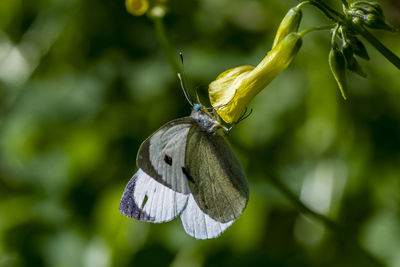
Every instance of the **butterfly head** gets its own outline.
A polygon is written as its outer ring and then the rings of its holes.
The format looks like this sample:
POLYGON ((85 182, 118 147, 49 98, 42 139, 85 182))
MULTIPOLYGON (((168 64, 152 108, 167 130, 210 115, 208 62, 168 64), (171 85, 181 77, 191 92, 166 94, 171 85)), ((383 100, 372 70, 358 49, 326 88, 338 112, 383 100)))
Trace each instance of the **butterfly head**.
POLYGON ((196 120, 201 129, 205 131, 211 133, 215 133, 220 127, 221 129, 221 125, 219 121, 213 112, 209 112, 206 107, 205 107, 200 104, 194 104, 193 107, 192 114, 191 112, 191 117, 196 120))

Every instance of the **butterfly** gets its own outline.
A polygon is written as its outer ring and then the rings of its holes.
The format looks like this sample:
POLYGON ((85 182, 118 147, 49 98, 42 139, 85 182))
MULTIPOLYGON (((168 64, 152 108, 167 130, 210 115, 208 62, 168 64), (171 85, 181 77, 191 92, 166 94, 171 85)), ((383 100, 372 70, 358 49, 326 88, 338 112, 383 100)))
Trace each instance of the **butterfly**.
POLYGON ((220 123, 217 115, 200 104, 193 104, 188 100, 193 108, 190 116, 174 120, 165 124, 143 142, 139 149, 136 162, 139 169, 129 181, 123 193, 119 209, 123 215, 143 221, 158 223, 167 222, 179 216, 181 220, 186 233, 198 239, 208 239, 217 237, 223 232, 241 215, 247 204, 249 196, 248 184, 243 170, 223 135, 227 129, 220 123))

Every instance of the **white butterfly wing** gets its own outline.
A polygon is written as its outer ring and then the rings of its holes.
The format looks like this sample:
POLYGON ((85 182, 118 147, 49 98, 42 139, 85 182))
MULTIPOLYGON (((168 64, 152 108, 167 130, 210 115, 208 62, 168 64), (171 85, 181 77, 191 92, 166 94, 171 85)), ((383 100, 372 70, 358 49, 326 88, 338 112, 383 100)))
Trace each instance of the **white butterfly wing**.
POLYGON ((190 128, 194 123, 190 116, 172 121, 164 125, 151 136, 143 142, 139 150, 137 160, 137 164, 143 171, 162 184, 177 192, 188 194, 190 193, 186 178, 183 173, 183 169, 185 165, 185 151, 187 136, 190 128))
POLYGON ((227 144, 216 137, 210 137, 198 129, 196 121, 191 116, 168 122, 143 142, 138 152, 137 161, 138 171, 129 182, 124 191, 120 205, 120 212, 126 216, 145 221, 158 223, 169 221, 180 215, 185 231, 190 235, 198 239, 216 238, 230 226, 243 210, 247 203, 248 197, 248 188, 243 171, 227 144), (190 154, 190 158, 186 158, 186 153, 190 154), (189 187, 188 179, 191 183, 189 187))
POLYGON ((234 220, 224 223, 219 222, 214 220, 202 211, 198 206, 194 199, 192 194, 190 194, 186 207, 183 211, 181 217, 182 223, 186 232, 190 235, 198 239, 208 239, 217 237, 225 231, 234 221, 234 220))
POLYGON ((161 184, 145 173, 143 170, 139 169, 131 179, 125 189, 120 204, 120 212, 126 216, 140 220, 157 223, 166 222, 171 220, 180 215, 186 205, 189 195, 177 192, 161 184))

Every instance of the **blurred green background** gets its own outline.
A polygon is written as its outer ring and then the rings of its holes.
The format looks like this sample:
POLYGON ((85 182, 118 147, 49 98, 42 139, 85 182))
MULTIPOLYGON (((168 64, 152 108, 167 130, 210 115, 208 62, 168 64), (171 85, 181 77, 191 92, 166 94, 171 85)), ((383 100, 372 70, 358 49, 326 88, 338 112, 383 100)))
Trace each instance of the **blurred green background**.
MULTIPOLYGON (((135 18, 126 12, 123 1, 89 0, 0 0, 0 266, 306 266, 400 266, 400 72, 368 44, 371 61, 360 61, 368 74, 367 80, 349 74, 349 101, 342 100, 328 66, 329 32, 317 32, 306 35, 302 48, 291 66, 251 102, 254 113, 233 129, 227 137, 246 172, 250 185, 250 201, 242 216, 221 236, 215 240, 198 241, 185 234, 179 219, 163 224, 151 224, 128 219, 119 213, 118 208, 123 189, 136 170, 135 158, 140 143, 166 121, 190 114, 190 107, 183 96, 175 73, 171 70, 157 40, 152 21, 145 16, 135 18), (335 228, 300 211, 298 206, 270 178, 278 179, 312 210, 340 223, 345 228, 335 228)), ((174 49, 184 52, 185 68, 191 90, 197 86, 204 90, 219 73, 234 66, 258 63, 270 49, 276 29, 288 9, 299 2, 291 0, 169 0, 165 26, 174 49)), ((301 28, 329 23, 316 8, 306 5, 301 28)), ((389 22, 400 28, 400 3, 396 0, 381 1, 389 22)), ((400 34, 373 32, 377 37, 400 56, 400 34)), ((340 8, 338 1, 330 1, 330 5, 340 8)))

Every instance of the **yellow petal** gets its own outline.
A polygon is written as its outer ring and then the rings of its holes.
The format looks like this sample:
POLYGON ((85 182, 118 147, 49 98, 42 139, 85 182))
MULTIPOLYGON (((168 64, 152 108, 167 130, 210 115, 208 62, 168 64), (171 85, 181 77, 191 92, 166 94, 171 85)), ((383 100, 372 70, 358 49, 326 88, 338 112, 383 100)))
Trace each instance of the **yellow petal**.
POLYGON ((225 105, 230 102, 235 95, 240 83, 244 77, 254 69, 254 67, 249 65, 244 65, 246 66, 241 66, 234 68, 229 69, 222 73, 217 77, 215 81, 211 82, 209 86, 209 91, 210 101, 213 107, 217 107, 220 106, 225 105))
POLYGON ((133 15, 138 16, 145 14, 149 6, 149 4, 148 0, 126 0, 125 3, 125 4, 127 11, 133 15))
POLYGON ((300 48, 302 43, 301 35, 297 33, 290 33, 277 44, 255 68, 249 65, 237 67, 226 71, 219 75, 216 80, 209 84, 209 96, 211 104, 216 110, 219 116, 227 123, 233 123, 238 121, 248 103, 280 73, 289 65, 300 48))

